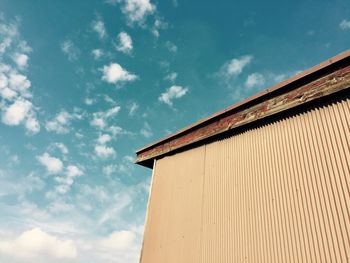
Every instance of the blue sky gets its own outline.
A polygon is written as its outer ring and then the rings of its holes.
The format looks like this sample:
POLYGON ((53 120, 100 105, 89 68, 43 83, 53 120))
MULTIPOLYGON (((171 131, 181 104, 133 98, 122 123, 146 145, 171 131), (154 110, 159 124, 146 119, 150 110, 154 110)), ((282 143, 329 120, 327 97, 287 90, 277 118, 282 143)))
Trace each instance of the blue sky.
POLYGON ((350 4, 347 0, 297 1, 236 1, 128 0, 54 1, 0 0, 0 262, 85 262, 138 262, 151 174, 151 170, 133 165, 134 150, 251 95, 349 48, 350 38, 350 4))

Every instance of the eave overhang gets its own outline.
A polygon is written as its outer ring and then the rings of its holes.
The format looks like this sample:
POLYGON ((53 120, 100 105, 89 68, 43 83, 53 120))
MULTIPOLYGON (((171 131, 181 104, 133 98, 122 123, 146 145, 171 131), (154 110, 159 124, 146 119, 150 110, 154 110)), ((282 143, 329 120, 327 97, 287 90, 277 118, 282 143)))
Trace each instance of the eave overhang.
POLYGON ((317 65, 294 76, 229 107, 159 140, 136 151, 136 158, 135 163, 151 168, 153 165, 153 160, 190 146, 218 135, 230 131, 273 115, 278 114, 296 107, 341 91, 349 92, 350 82, 350 49, 317 65))

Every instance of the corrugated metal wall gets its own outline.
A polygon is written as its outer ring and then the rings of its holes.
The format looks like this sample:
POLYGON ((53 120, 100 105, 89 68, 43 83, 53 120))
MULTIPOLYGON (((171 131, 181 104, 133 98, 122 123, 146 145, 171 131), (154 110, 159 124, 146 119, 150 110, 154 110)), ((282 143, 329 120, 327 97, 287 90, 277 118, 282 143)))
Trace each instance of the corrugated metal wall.
POLYGON ((350 262, 350 101, 349 99, 242 133, 238 135, 157 160, 155 169, 141 262, 146 263, 185 263, 198 262, 202 263, 241 262, 350 262))

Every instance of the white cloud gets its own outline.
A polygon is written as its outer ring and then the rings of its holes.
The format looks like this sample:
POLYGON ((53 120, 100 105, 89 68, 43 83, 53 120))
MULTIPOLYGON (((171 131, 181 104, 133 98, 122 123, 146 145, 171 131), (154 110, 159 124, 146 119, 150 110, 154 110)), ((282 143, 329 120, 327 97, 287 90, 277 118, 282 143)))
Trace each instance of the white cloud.
POLYGON ((12 89, 21 93, 22 95, 23 96, 28 97, 30 96, 27 92, 31 85, 31 83, 27 78, 26 76, 21 74, 15 73, 14 72, 9 75, 9 85, 11 88, 12 89))
POLYGON ((221 73, 223 76, 228 78, 237 76, 242 73, 242 72, 247 65, 249 65, 253 58, 251 55, 247 55, 239 58, 234 58, 231 60, 225 63, 221 69, 221 73))
POLYGON ((95 49, 91 51, 92 54, 95 60, 97 60, 101 58, 104 54, 104 52, 100 49, 95 49))
POLYGON ((87 105, 92 105, 97 102, 95 101, 97 100, 90 98, 85 98, 84 103, 87 105))
POLYGON ((18 93, 9 88, 6 87, 6 88, 1 89, 0 92, 1 97, 4 99, 11 101, 15 98, 17 97, 18 93))
MULTIPOLYGON (((14 169, 14 166, 20 165, 21 161, 17 154, 9 157, 8 163, 9 162, 11 166, 8 170, 0 170, 0 186, 1 184, 0 193, 0 198, 4 196, 17 196, 18 198, 22 198, 28 194, 33 192, 42 190, 46 183, 38 176, 32 172, 27 175, 23 176, 22 177, 22 173, 18 173, 18 169, 14 169)), ((1 232, 1 226, 0 229, 1 232)), ((0 238, 1 241, 1 235, 0 238)))
POLYGON ((44 166, 45 166, 48 172, 52 174, 55 174, 61 172, 63 168, 63 164, 61 160, 55 157, 50 156, 48 153, 44 153, 43 155, 39 156, 37 156, 38 161, 44 166))
POLYGON ((21 53, 16 53, 13 57, 13 59, 17 65, 20 69, 25 69, 28 65, 29 56, 25 54, 21 53))
POLYGON ((18 25, 18 21, 14 21, 16 22, 6 24, 1 21, 0 26, 0 34, 2 38, 1 39, 2 42, 0 42, 0 53, 4 53, 10 48, 13 43, 19 36, 18 25))
POLYGON ((82 176, 84 173, 82 169, 75 165, 68 165, 65 172, 64 176, 57 176, 54 178, 55 180, 58 184, 53 192, 50 192, 50 195, 54 197, 58 195, 56 194, 60 194, 62 195, 67 193, 71 188, 74 182, 76 177, 82 176))
POLYGON ((119 0, 115 1, 109 1, 110 3, 115 2, 121 3, 122 5, 121 9, 123 13, 127 16, 127 19, 129 23, 134 24, 136 23, 140 25, 143 25, 147 17, 148 16, 154 13, 156 9, 156 6, 151 3, 150 0, 119 0))
POLYGON ((47 131, 54 132, 58 134, 64 134, 69 133, 71 121, 76 119, 80 119, 83 117, 80 115, 75 113, 71 114, 64 110, 63 110, 57 114, 53 119, 46 122, 45 127, 47 131))
POLYGON ((76 138, 80 140, 85 137, 84 136, 82 133, 78 132, 76 132, 75 135, 76 138))
POLYGON ((8 79, 6 75, 2 73, 0 75, 0 90, 5 88, 8 87, 8 79))
POLYGON ((129 113, 128 112, 129 116, 134 116, 134 115, 138 109, 139 107, 139 106, 136 102, 132 102, 128 107, 129 113))
POLYGON ((135 241, 136 237, 135 233, 136 232, 123 230, 124 231, 119 231, 113 232, 109 237, 105 238, 100 241, 100 245, 105 248, 112 250, 125 250, 133 245, 135 241))
POLYGON ((131 53, 131 52, 133 48, 133 43, 131 37, 125 32, 120 32, 118 35, 118 42, 116 45, 116 49, 121 52, 128 54, 131 53))
POLYGON ((106 125, 106 120, 103 118, 97 115, 95 115, 97 113, 94 113, 94 116, 92 120, 90 121, 90 125, 100 129, 103 129, 106 125))
POLYGON ((159 34, 160 29, 164 29, 168 28, 168 24, 161 19, 162 18, 157 17, 154 22, 152 29, 151 27, 151 32, 152 32, 154 36, 159 37, 160 33, 159 34))
POLYGON ((109 176, 113 174, 113 173, 117 171, 118 166, 114 164, 112 164, 110 165, 104 166, 103 169, 103 173, 104 173, 109 176))
POLYGON ((40 130, 40 125, 36 118, 35 117, 32 104, 30 101, 19 98, 12 104, 6 107, 5 108, 2 115, 2 122, 7 125, 11 126, 15 126, 25 122, 25 127, 27 130, 29 134, 34 134, 39 132, 40 130))
POLYGON ((120 106, 117 106, 113 107, 109 109, 103 114, 105 118, 108 118, 116 116, 119 112, 121 108, 120 106))
POLYGON ((169 105, 170 106, 174 105, 173 104, 172 100, 175 99, 177 99, 183 97, 188 91, 188 89, 181 86, 177 86, 176 85, 172 86, 163 93, 162 93, 158 99, 159 99, 159 101, 163 102, 169 105))
POLYGON ((127 155, 123 157, 123 161, 124 160, 128 162, 133 163, 134 162, 134 158, 131 156, 127 155))
POLYGON ((142 129, 140 130, 140 134, 145 137, 148 138, 152 136, 153 134, 151 127, 147 122, 145 122, 142 129))
POLYGON ((26 42, 22 40, 18 30, 19 24, 18 20, 12 23, 7 23, 3 21, 3 15, 0 18, 0 54, 4 54, 1 56, 0 69, 0 93, 1 107, 0 105, 1 120, 5 125, 15 126, 23 124, 27 131, 27 134, 34 134, 40 131, 40 125, 36 117, 35 109, 30 99, 32 95, 30 91, 31 83, 27 76, 19 73, 18 71, 24 69, 28 66, 29 53, 31 49, 26 42), (12 66, 12 61, 15 61, 15 66, 12 66))
POLYGON ((256 86, 261 86, 265 84, 265 79, 263 75, 259 73, 251 73, 247 78, 246 83, 245 81, 245 86, 248 88, 252 88, 256 86))
POLYGON ((77 47, 75 47, 75 46, 71 40, 66 40, 61 43, 61 49, 63 53, 67 55, 68 59, 71 61, 77 60, 79 55, 79 51, 77 47))
POLYGON ((105 38, 107 34, 106 35, 106 31, 104 23, 101 19, 98 19, 92 22, 92 29, 97 33, 99 38, 101 39, 105 38))
POLYGON ((78 254, 77 249, 75 243, 71 240, 62 240, 41 230, 40 228, 34 228, 30 230, 25 231, 18 237, 12 240, 6 241, 0 241, 0 253, 16 258, 31 260, 40 259, 46 259, 46 261, 50 261, 50 259, 73 259, 77 258, 78 254))
POLYGON ((18 125, 24 121, 25 119, 30 113, 32 109, 32 103, 27 100, 19 99, 17 99, 14 103, 7 107, 3 113, 2 118, 2 122, 7 125, 14 126, 14 125, 18 125))
POLYGON ((119 112, 121 108, 120 106, 116 106, 111 108, 106 111, 102 111, 93 113, 93 118, 90 122, 90 125, 100 129, 104 129, 106 127, 108 119, 111 118, 115 117, 119 112))
POLYGON ((125 175, 131 175, 131 174, 134 169, 134 158, 130 156, 125 156, 122 158, 122 162, 118 164, 111 164, 103 167, 103 171, 106 175, 110 176, 114 173, 117 173, 125 175))
MULTIPOLYGON (((0 202, 0 210, 5 215, 10 215, 14 218, 18 218, 22 220, 7 220, 8 216, 4 217, 0 224, 0 241, 13 242, 20 234, 13 235, 11 232, 17 229, 32 229, 38 227, 45 232, 61 241, 72 240, 78 255, 74 258, 53 257, 51 253, 42 252, 38 257, 32 258, 26 255, 18 259, 11 254, 0 253, 0 262, 35 263, 45 263, 50 262, 54 263, 73 262, 136 263, 139 259, 143 228, 130 221, 129 217, 138 218, 142 215, 137 208, 137 203, 141 200, 145 201, 150 181, 146 178, 141 184, 126 186, 114 178, 108 178, 107 185, 100 180, 93 184, 88 182, 79 184, 75 183, 83 177, 74 177, 74 194, 67 193, 63 195, 57 192, 47 196, 49 202, 39 207, 33 203, 8 205, 0 202)), ((62 176, 66 180, 66 170, 62 176)), ((29 185, 36 185, 34 181, 29 185)), ((64 191, 64 186, 60 189, 64 191)), ((18 253, 23 252, 19 249, 18 253)), ((23 182, 17 179, 19 183, 23 182)))
POLYGON ((65 203, 66 202, 58 201, 54 201, 50 206, 48 209, 50 213, 55 214, 60 214, 70 212, 76 207, 74 205, 65 203))
POLYGON ((63 155, 67 155, 69 152, 69 151, 66 145, 62 143, 56 143, 58 142, 51 144, 49 148, 51 149, 55 149, 55 148, 59 150, 63 155))
POLYGON ((345 19, 341 21, 339 25, 339 26, 342 30, 346 30, 350 29, 350 20, 347 20, 345 19))
POLYGON ((37 119, 31 116, 29 117, 28 117, 26 121, 25 126, 28 131, 29 134, 35 134, 39 132, 40 130, 40 125, 37 119))
POLYGON ((69 165, 68 167, 67 165, 67 170, 66 175, 71 178, 74 177, 81 176, 83 175, 83 171, 78 167, 74 165, 69 165))
POLYGON ((95 152, 97 155, 99 157, 104 159, 112 157, 115 157, 116 153, 114 149, 105 145, 96 145, 95 148, 95 152))
POLYGON ((105 101, 106 102, 114 106, 115 105, 117 105, 117 102, 109 96, 105 94, 104 93, 103 98, 105 101))
POLYGON ((33 49, 29 46, 28 45, 26 41, 24 40, 20 40, 17 47, 19 52, 22 53, 30 53, 32 50, 33 49))
POLYGON ((166 76, 165 77, 164 79, 170 81, 172 83, 174 83, 176 81, 177 77, 178 76, 176 72, 172 72, 170 73, 166 76))
POLYGON ((121 127, 114 125, 110 126, 107 130, 109 132, 114 136, 120 135, 126 133, 121 127))
POLYGON ((280 73, 276 73, 269 71, 265 71, 262 73, 258 73, 256 72, 248 75, 248 76, 242 85, 237 84, 232 86, 232 92, 231 96, 233 96, 236 100, 238 99, 242 99, 248 96, 249 96, 249 91, 252 87, 253 88, 260 90, 267 87, 267 86, 271 86, 288 78, 296 74, 301 71, 288 71, 280 73))
POLYGON ((83 199, 85 199, 81 197, 88 197, 89 199, 92 197, 99 202, 105 202, 111 200, 110 198, 111 196, 110 194, 104 186, 95 185, 87 184, 81 184, 83 185, 79 185, 79 197, 83 199))
POLYGON ((109 134, 101 134, 98 138, 97 140, 99 144, 105 144, 113 139, 112 138, 109 134))
POLYGON ((97 156, 104 159, 111 157, 115 157, 116 153, 114 149, 113 148, 106 145, 106 143, 110 142, 112 139, 112 137, 108 134, 100 134, 98 138, 97 139, 97 144, 95 145, 95 149, 94 149, 97 156))
POLYGON ((178 51, 178 47, 173 43, 169 41, 167 41, 165 45, 167 49, 171 52, 176 53, 178 51))
POLYGON ((102 79, 108 83, 115 84, 124 82, 128 82, 136 80, 138 77, 135 75, 129 72, 123 68, 117 63, 111 63, 110 65, 106 66, 104 66, 102 70, 103 74, 102 79))

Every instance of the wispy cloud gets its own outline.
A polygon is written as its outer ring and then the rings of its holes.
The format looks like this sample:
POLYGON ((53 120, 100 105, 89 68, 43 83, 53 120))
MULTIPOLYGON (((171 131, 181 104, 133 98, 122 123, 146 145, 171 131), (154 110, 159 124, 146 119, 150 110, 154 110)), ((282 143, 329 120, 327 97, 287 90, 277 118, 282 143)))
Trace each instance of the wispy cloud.
POLYGON ((169 41, 167 41, 165 45, 168 50, 173 53, 176 53, 178 51, 178 47, 173 43, 169 41))
POLYGON ((350 20, 343 19, 340 23, 339 26, 342 30, 349 30, 350 28, 350 20))
POLYGON ((261 72, 255 72, 248 75, 243 83, 239 81, 233 82, 236 84, 232 86, 232 95, 236 100, 244 98, 251 95, 252 91, 257 92, 284 80, 301 72, 302 71, 289 71, 278 74, 270 71, 265 71, 261 72))
POLYGON ((244 68, 248 66, 251 62, 253 58, 254 57, 250 55, 246 55, 238 58, 234 58, 230 60, 223 65, 220 70, 220 74, 224 77, 226 78, 230 78, 235 77, 239 75, 243 72, 244 68))
POLYGON ((131 174, 134 169, 134 165, 133 161, 134 161, 133 157, 129 156, 124 156, 121 162, 117 164, 111 164, 103 167, 103 171, 106 175, 110 176, 113 175, 117 175, 121 176, 126 175, 131 175, 131 174))
POLYGON ((47 131, 54 132, 58 134, 68 134, 71 128, 71 121, 73 120, 82 119, 82 115, 75 113, 72 114, 64 110, 62 110, 52 119, 46 122, 45 127, 47 131))
POLYGON ((106 28, 105 30, 105 25, 102 19, 100 17, 98 18, 92 22, 91 26, 93 31, 95 31, 100 39, 104 39, 107 35, 106 28))
MULTIPOLYGON (((9 170, 0 170, 0 186, 1 184, 0 193, 0 197, 5 196, 13 196, 15 195, 22 199, 26 194, 42 190, 46 185, 43 179, 35 173, 31 172, 28 174, 19 178, 18 173, 16 176, 16 171, 12 168, 9 170)), ((13 156, 10 158, 11 165, 20 163, 20 159, 13 156)))
POLYGON ((129 116, 134 116, 139 107, 138 103, 134 102, 133 102, 129 104, 128 107, 129 113, 128 111, 129 116))
POLYGON ((127 220, 124 216, 132 210, 134 200, 141 200, 147 192, 149 185, 149 180, 136 185, 126 186, 121 184, 114 180, 108 185, 104 186, 97 184, 76 184, 76 195, 48 195, 48 200, 52 201, 46 209, 26 201, 19 203, 14 207, 0 202, 0 208, 2 212, 14 215, 22 220, 10 223, 16 225, 20 230, 14 232, 10 231, 5 233, 1 228, 0 235, 0 260, 7 262, 15 261, 30 263, 61 262, 69 261, 85 262, 89 261, 97 262, 102 261, 108 263, 138 262, 139 256, 143 227, 127 220), (17 240, 25 233, 33 246, 27 250, 27 246, 23 247, 17 246, 17 240), (22 249, 16 256, 13 255, 14 251, 8 248, 22 249), (34 229, 39 229, 39 233, 26 234, 34 229), (50 238, 44 237, 46 233, 50 238), (42 246, 36 246, 39 242, 42 246))
POLYGON ((95 60, 97 60, 101 58, 104 54, 104 52, 100 49, 95 49, 91 51, 91 53, 93 56, 95 60))
POLYGON ((81 176, 84 174, 83 170, 79 167, 75 165, 68 165, 64 174, 60 176, 56 176, 54 179, 59 184, 56 186, 54 191, 50 193, 52 196, 56 196, 56 194, 60 194, 62 195, 67 193, 71 188, 76 178, 81 176))
POLYGON ((71 40, 67 39, 68 40, 63 41, 60 46, 63 53, 67 55, 68 59, 71 61, 77 60, 79 56, 80 51, 79 50, 74 44, 71 40))
POLYGON ((4 17, 1 17, 0 32, 1 37, 2 35, 2 39, 0 45, 0 53, 4 53, 9 49, 10 49, 13 44, 13 42, 17 42, 19 38, 20 34, 19 33, 19 21, 17 20, 10 22, 6 23, 6 21, 4 21, 4 17))
POLYGON ((160 30, 163 30, 168 28, 168 23, 163 20, 162 18, 158 17, 156 17, 153 25, 151 28, 151 31, 154 36, 159 37, 160 34, 160 30))
POLYGON ((59 150, 60 153, 64 155, 66 155, 70 152, 69 151, 66 145, 65 144, 56 142, 57 143, 52 143, 49 147, 50 150, 57 150, 55 149, 59 150))
POLYGON ((181 86, 178 86, 174 85, 167 89, 166 92, 162 93, 159 97, 158 99, 162 102, 169 105, 169 106, 173 106, 173 101, 174 99, 178 99, 184 96, 185 96, 188 91, 188 88, 185 88, 181 86))
POLYGON ((96 99, 88 97, 84 99, 84 102, 85 104, 90 106, 91 105, 95 104, 96 103, 96 99))
POLYGON ((143 126, 140 131, 140 134, 145 137, 147 138, 151 138, 149 137, 153 136, 153 134, 151 126, 146 122, 144 122, 143 126))
POLYGON ((90 125, 100 129, 102 129, 106 128, 108 120, 109 119, 114 117, 118 114, 121 109, 121 107, 119 106, 115 106, 105 111, 101 111, 93 113, 92 117, 93 117, 91 121, 90 120, 90 125))
POLYGON ((178 74, 176 72, 173 72, 169 73, 169 74, 165 76, 164 80, 167 80, 171 82, 172 83, 174 83, 176 81, 178 74))
POLYGON ((250 88, 257 87, 255 86, 260 86, 260 87, 264 85, 265 83, 265 79, 263 75, 259 73, 253 73, 249 75, 248 76, 245 82, 245 87, 250 88))

